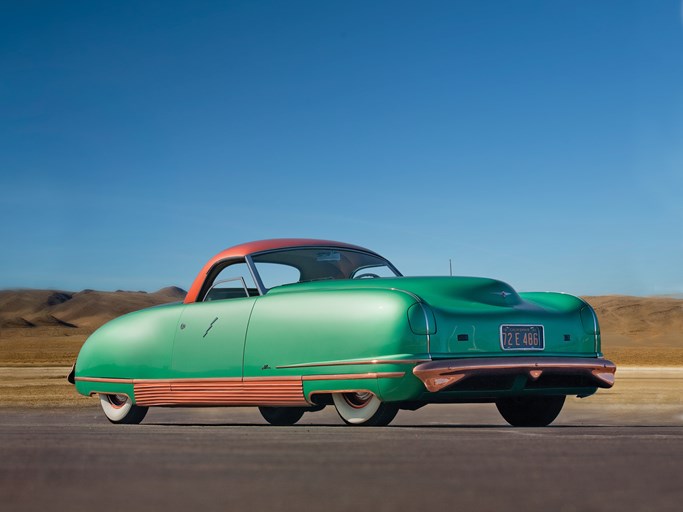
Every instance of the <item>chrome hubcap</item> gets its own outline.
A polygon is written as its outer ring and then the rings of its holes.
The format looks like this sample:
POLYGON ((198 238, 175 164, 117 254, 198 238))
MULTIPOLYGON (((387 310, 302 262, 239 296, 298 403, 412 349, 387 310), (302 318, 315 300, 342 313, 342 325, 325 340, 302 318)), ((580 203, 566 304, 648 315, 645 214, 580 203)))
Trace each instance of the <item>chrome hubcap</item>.
POLYGON ((355 392, 353 393, 343 393, 343 398, 351 407, 359 409, 366 407, 370 402, 374 395, 369 392, 355 392))
POLYGON ((119 408, 125 405, 128 400, 128 396, 119 394, 115 394, 113 395, 108 395, 108 399, 112 406, 116 408, 119 408))

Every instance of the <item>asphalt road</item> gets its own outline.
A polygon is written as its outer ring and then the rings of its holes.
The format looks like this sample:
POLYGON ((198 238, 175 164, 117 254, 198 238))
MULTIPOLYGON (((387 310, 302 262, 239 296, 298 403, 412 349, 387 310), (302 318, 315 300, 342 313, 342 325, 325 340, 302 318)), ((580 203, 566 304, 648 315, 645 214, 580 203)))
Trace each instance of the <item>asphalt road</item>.
POLYGON ((537 429, 507 427, 491 405, 429 406, 417 412, 401 412, 393 424, 384 428, 355 428, 343 426, 332 408, 305 416, 299 426, 278 428, 265 425, 255 409, 152 409, 141 426, 109 425, 98 408, 0 409, 0 508, 8 511, 41 510, 95 511, 126 510, 202 511, 207 510, 387 511, 406 510, 557 510, 564 511, 619 510, 679 510, 683 501, 683 407, 679 404, 630 407, 572 400, 552 427, 537 429))

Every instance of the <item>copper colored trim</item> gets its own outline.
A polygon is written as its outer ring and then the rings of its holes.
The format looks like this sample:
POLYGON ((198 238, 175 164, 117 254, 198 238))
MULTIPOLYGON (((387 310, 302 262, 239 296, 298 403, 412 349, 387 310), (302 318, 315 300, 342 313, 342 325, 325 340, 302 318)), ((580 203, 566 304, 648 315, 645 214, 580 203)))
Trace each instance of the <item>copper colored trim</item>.
POLYGON ((262 382, 273 381, 300 381, 302 377, 298 376, 282 376, 278 377, 244 377, 244 382, 254 381, 258 381, 262 382))
MULTIPOLYGON (((78 379, 83 381, 128 384, 133 384, 134 388, 135 403, 142 406, 196 404, 219 405, 261 405, 304 406, 309 405, 303 394, 303 381, 321 381, 396 378, 402 378, 406 372, 373 372, 360 374, 340 374, 301 376, 267 377, 187 379, 123 379, 82 377, 78 379)), ((103 394, 111 394, 110 391, 103 394)))
POLYGON ((406 372, 372 372, 374 373, 354 374, 340 374, 318 375, 313 375, 303 376, 301 380, 305 381, 334 380, 349 380, 368 379, 391 378, 400 378, 404 376, 406 372))
POLYGON ((275 378, 223 379, 191 379, 160 381, 135 381, 134 390, 137 403, 141 405, 180 405, 184 404, 227 405, 264 405, 305 406, 310 404, 304 399, 302 382, 300 377, 286 377, 281 379, 275 378))
POLYGON ((112 383, 116 383, 133 384, 135 380, 131 379, 107 378, 82 377, 75 377, 75 381, 91 382, 112 383))
POLYGON ((610 388, 614 383, 614 375, 617 367, 612 362, 602 358, 558 357, 510 357, 500 358, 491 358, 453 359, 436 361, 420 364, 413 369, 413 373, 424 383, 426 388, 432 392, 440 391, 458 381, 474 375, 489 375, 505 373, 526 373, 534 380, 538 379, 543 373, 586 376, 593 379, 595 386, 602 388, 610 388))
POLYGON ((607 384, 609 384, 604 387, 610 387, 614 384, 615 378, 614 372, 616 371, 616 366, 613 372, 612 372, 601 369, 595 369, 591 372, 593 376, 607 384))
POLYGON ((185 378, 163 379, 134 379, 134 383, 165 383, 186 382, 190 383, 197 382, 205 382, 209 383, 214 382, 242 382, 242 378, 238 377, 233 378, 185 378))
POLYGON ((298 376, 282 376, 280 377, 247 377, 243 378, 239 377, 223 377, 201 378, 184 378, 162 379, 134 379, 133 382, 136 383, 214 383, 237 382, 237 383, 247 381, 267 381, 271 380, 280 381, 287 381, 285 380, 298 381, 302 378, 298 376))
POLYGON ((543 370, 537 369, 533 370, 529 370, 529 372, 528 372, 531 379, 535 381, 536 380, 540 377, 543 372, 543 370))
POLYGON ((289 365, 277 366, 277 369, 305 368, 312 367, 341 366, 345 366, 379 364, 417 364, 431 361, 431 359, 413 359, 409 360, 401 359, 391 360, 374 359, 370 360, 350 361, 335 361, 315 363, 306 363, 289 365))
POLYGON ((463 374, 456 374, 454 375, 439 375, 432 377, 428 377, 423 380, 426 387, 430 390, 439 390, 454 384, 466 376, 463 374))

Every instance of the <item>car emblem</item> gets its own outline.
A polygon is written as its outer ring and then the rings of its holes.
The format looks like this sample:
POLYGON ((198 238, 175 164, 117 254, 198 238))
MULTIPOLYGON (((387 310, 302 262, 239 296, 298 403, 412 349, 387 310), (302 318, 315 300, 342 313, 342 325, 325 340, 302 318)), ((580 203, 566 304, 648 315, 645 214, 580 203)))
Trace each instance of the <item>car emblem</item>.
POLYGON ((505 291, 501 291, 500 294, 504 300, 507 296, 511 295, 511 294, 505 291))

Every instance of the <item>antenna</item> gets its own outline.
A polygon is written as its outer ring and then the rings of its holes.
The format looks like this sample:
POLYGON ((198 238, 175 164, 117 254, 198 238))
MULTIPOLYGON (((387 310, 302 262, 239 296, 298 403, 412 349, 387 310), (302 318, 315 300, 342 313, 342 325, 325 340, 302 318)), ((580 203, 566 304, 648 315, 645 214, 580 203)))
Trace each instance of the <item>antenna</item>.
POLYGON ((452 272, 452 261, 449 257, 449 269, 450 275, 452 278, 453 273, 452 272))

